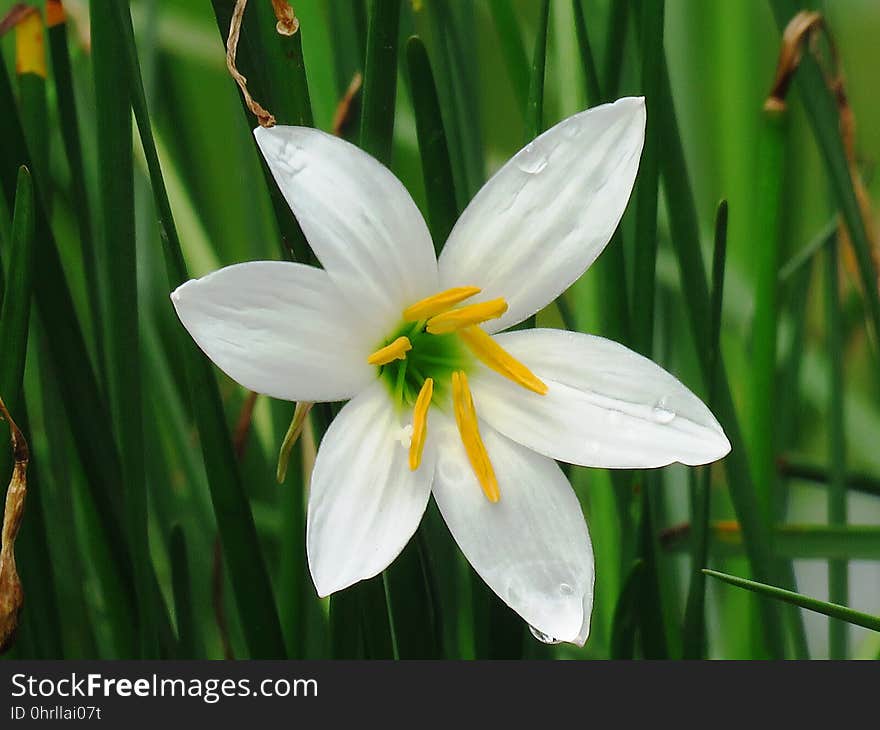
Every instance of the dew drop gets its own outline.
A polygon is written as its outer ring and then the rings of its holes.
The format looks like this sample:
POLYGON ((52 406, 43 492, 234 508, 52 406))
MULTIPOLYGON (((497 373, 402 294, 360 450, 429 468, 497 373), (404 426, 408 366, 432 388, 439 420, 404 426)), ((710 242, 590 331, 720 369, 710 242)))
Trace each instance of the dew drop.
POLYGON ((568 595, 572 595, 574 591, 573 587, 567 583, 561 583, 559 586, 559 590, 560 594, 567 596, 568 595))
POLYGON ((515 159, 516 163, 520 170, 529 174, 538 174, 547 166, 548 160, 547 156, 542 149, 530 142, 515 159))
POLYGON ((562 642, 562 640, 551 636, 530 625, 529 624, 529 629, 533 636, 537 639, 543 643, 548 644, 558 644, 562 642))
POLYGON ((673 421, 676 417, 676 413, 668 407, 667 400, 664 396, 653 407, 652 414, 654 421, 661 424, 667 424, 673 421))
POLYGON ((562 129, 563 134, 568 138, 573 138, 578 136, 582 132, 582 127, 578 120, 572 119, 563 124, 562 129))

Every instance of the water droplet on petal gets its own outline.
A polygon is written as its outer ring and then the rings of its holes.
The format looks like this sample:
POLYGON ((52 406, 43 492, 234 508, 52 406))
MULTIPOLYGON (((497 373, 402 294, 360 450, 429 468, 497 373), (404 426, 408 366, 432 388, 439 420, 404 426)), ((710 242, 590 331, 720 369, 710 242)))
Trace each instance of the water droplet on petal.
POLYGON ((571 119, 563 123, 562 128, 562 133, 569 138, 573 138, 579 135, 583 128, 579 120, 571 119))
POLYGON ((543 150, 533 143, 529 143, 515 158, 515 161, 520 170, 529 174, 538 174, 547 166, 548 160, 547 156, 543 150))
POLYGON ((533 636, 540 641, 546 644, 557 644, 562 642, 562 640, 551 636, 530 625, 529 624, 529 629, 533 636))
POLYGON ((676 418, 676 414, 674 410, 670 409, 667 403, 667 399, 663 397, 654 405, 652 412, 653 419, 658 423, 666 425, 671 422, 676 418))
POLYGON ((559 592, 563 595, 572 595, 574 591, 573 587, 567 583, 561 583, 559 586, 559 592))

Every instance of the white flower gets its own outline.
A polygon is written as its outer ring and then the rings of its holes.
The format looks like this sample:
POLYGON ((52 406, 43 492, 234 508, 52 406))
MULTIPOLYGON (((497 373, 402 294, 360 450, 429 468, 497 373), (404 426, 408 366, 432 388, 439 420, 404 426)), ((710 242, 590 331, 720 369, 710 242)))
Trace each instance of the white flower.
POLYGON ((376 160, 345 141, 313 129, 281 126, 254 130, 259 147, 324 270, 293 263, 262 261, 234 265, 183 285, 171 295, 179 317, 199 346, 225 373, 248 389, 290 401, 348 400, 321 441, 310 486, 307 539, 309 568, 322 597, 380 573, 395 559, 415 531, 432 493, 460 549, 489 586, 541 635, 582 645, 588 636, 595 571, 590 538, 578 501, 555 459, 594 468, 652 468, 672 463, 703 464, 724 456, 731 449, 722 429, 704 404, 668 372, 625 347, 599 337, 545 328, 499 333, 547 306, 580 276, 605 247, 627 206, 644 140, 645 110, 642 98, 626 98, 567 118, 522 149, 482 188, 459 219, 437 261, 426 224, 404 186, 376 160))

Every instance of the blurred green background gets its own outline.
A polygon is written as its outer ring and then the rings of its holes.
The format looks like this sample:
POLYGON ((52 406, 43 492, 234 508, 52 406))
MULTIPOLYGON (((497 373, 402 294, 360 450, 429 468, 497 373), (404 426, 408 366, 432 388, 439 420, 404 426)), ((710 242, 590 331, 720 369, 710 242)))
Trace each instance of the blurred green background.
MULTIPOLYGON (((91 443, 98 455, 84 456, 84 441, 107 433, 107 410, 63 392, 70 373, 83 365, 57 356, 69 321, 52 317, 52 304, 33 309, 24 380, 33 480, 17 558, 27 600, 13 657, 256 656, 271 653, 257 649, 266 614, 249 614, 221 550, 195 412, 206 403, 190 396, 179 324, 170 305, 161 233, 145 153, 136 129, 132 168, 108 166, 105 151, 129 121, 123 56, 92 54, 88 2, 66 0, 68 44, 85 182, 85 207, 70 163, 54 63, 44 88, 45 114, 15 74, 15 32, 0 38, 39 185, 48 192, 51 224, 73 305, 101 394, 118 409, 119 360, 98 355, 104 324, 92 314, 121 304, 110 285, 114 258, 131 243, 107 225, 101 185, 133 186, 137 295, 144 488, 148 507, 149 561, 128 563, 130 524, 107 527, 120 513, 103 510, 94 484, 107 443, 91 443), (155 642, 130 636, 146 615, 153 617, 155 642), (117 131, 102 122, 102 104, 115 106, 117 131), (82 244, 90 230, 98 265, 92 269, 82 244), (118 99, 95 92, 116 74, 118 99), (148 563, 156 581, 137 572, 148 563)), ((716 207, 725 198, 730 212, 720 348, 746 440, 733 446, 751 456, 753 479, 773 503, 772 560, 776 576, 794 576, 799 593, 829 599, 829 557, 849 576, 848 585, 831 598, 866 613, 880 614, 880 468, 877 351, 855 258, 840 244, 839 344, 830 339, 825 252, 836 244, 807 249, 816 238, 834 231, 839 201, 803 100, 804 86, 792 88, 777 169, 779 236, 766 227, 767 169, 762 161, 763 106, 774 77, 780 41, 777 11, 801 4, 760 0, 666 0, 662 39, 708 277, 716 207), (771 367, 773 420, 754 423, 756 293, 767 245, 779 245, 774 275, 802 251, 812 252, 793 275, 779 281, 778 313, 768 315, 779 346, 771 367), (805 480, 805 466, 833 472, 843 439, 846 471, 863 477, 843 494, 829 478, 805 480), (795 475, 763 472, 755 455, 769 442, 771 455, 794 465, 795 475), (828 531, 828 504, 847 504, 847 524, 828 531), (834 430, 833 394, 843 403, 843 428, 834 430), (834 362, 843 366, 835 387, 834 362)), ((540 645, 483 587, 460 556, 433 508, 399 569, 404 590, 391 598, 399 656, 570 658, 683 656, 682 622, 691 579, 690 543, 680 538, 704 476, 675 465, 648 480, 577 468, 570 470, 595 543, 597 583, 592 635, 585 648, 540 645), (642 570, 630 573, 646 508, 652 546, 642 570), (426 592, 404 582, 411 564, 431 567, 426 592), (649 508, 642 505, 642 487, 653 489, 649 508)), ((227 17, 232 3, 203 0, 131 2, 137 50, 156 147, 190 277, 236 262, 282 256, 278 222, 237 88, 225 70, 224 41, 214 10, 227 17)), ((416 32, 427 46, 448 135, 458 207, 534 133, 525 101, 544 3, 534 0, 418 0, 401 3, 400 58, 391 165, 427 216, 428 210, 404 40, 416 32)), ((304 563, 303 470, 315 448, 311 433, 298 445, 286 483, 275 483, 276 457, 294 405, 256 399, 252 428, 241 440, 240 471, 267 569, 284 640, 274 654, 298 657, 387 656, 375 590, 363 589, 332 607, 316 598, 304 563)), ((368 5, 354 0, 299 0, 294 2, 315 125, 327 131, 355 71, 362 70, 368 5)), ((701 304, 680 272, 675 213, 689 204, 667 183, 669 144, 661 142, 654 358, 705 399, 708 392, 689 318, 701 304)), ((875 0, 837 0, 808 6, 823 13, 837 47, 855 123, 857 164, 872 200, 878 196, 875 162, 880 155, 880 103, 875 92, 880 6, 875 0)), ((583 13, 598 77, 607 89, 619 72, 618 96, 646 93, 641 59, 648 47, 639 20, 649 2, 582 0, 583 13)), ((709 578, 705 611, 708 657, 761 658, 780 655, 766 635, 765 600, 709 578)), ((542 128, 601 100, 590 97, 571 1, 550 1, 542 128)), ((770 608, 781 616, 783 656, 877 658, 880 635, 806 611, 784 610, 770 608)), ((240 61, 255 96, 285 123, 296 123, 272 103, 276 66, 258 61, 274 38, 269 1, 250 0, 240 61)), ((567 293, 562 314, 580 330, 617 338, 606 256, 567 293)), ((758 580, 730 521, 740 519, 729 496, 735 473, 715 467, 711 487, 711 520, 727 530, 710 542, 710 567, 758 580)), ((226 425, 235 432, 248 395, 216 370, 226 425)), ((622 247, 631 274, 637 235, 633 199, 614 245, 622 247)), ((11 199, 0 210, 0 261, 9 266, 11 199)), ((648 127, 663 125, 664 96, 649 88, 648 127)), ((560 308, 550 307, 538 320, 560 325, 560 308)), ((631 276, 632 312, 638 317, 640 288, 631 276)), ((35 291, 46 274, 37 258, 33 272, 35 291)), ((4 150, 3 164, 14 172, 16 150, 4 150)), ((91 10, 112 15, 116 4, 101 2, 91 10)), ((247 557, 231 569, 248 574, 247 557)), ((0 16, 14 4, 0 0, 0 16)))

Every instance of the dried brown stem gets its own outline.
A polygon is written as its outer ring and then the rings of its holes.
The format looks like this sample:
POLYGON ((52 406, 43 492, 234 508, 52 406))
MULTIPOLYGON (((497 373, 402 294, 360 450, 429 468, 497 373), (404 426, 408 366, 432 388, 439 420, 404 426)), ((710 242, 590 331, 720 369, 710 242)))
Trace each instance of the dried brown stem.
POLYGON ((277 21, 276 30, 279 34, 289 36, 294 35, 299 28, 299 21, 295 14, 294 10, 286 0, 271 0, 277 21))
POLYGON ((232 15, 227 43, 226 63, 230 74, 239 86, 248 108, 257 118, 261 127, 271 127, 275 125, 275 117, 252 98, 247 88, 247 79, 238 70, 236 66, 236 54, 243 17, 248 0, 237 0, 232 15))
POLYGON ((6 651, 12 646, 17 631, 20 613, 24 599, 22 587, 15 563, 14 546, 22 521, 27 490, 27 482, 26 473, 29 460, 29 450, 25 438, 11 417, 1 397, 0 400, 0 416, 9 423, 14 459, 14 467, 6 496, 2 530, 2 547, 0 547, 0 654, 6 651))

